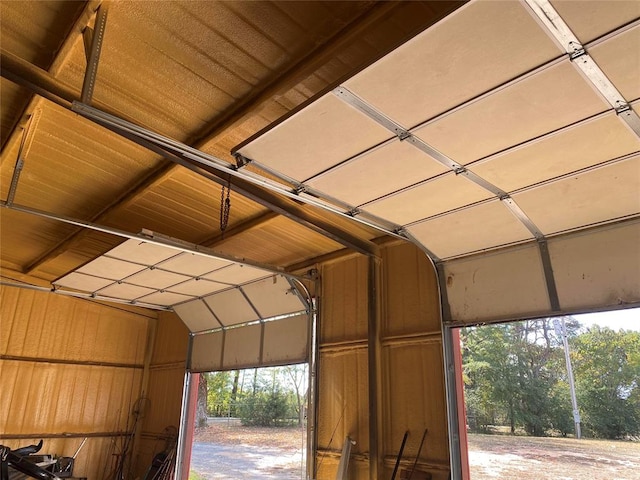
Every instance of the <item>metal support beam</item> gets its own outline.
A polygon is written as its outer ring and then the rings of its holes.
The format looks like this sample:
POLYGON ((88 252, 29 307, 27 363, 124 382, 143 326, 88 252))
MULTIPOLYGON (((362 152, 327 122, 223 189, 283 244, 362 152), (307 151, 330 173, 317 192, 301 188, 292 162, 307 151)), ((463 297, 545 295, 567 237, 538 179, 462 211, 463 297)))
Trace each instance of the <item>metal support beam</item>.
POLYGON ((381 308, 380 302, 381 294, 381 281, 380 276, 381 260, 373 257, 369 259, 368 280, 368 383, 369 409, 369 480, 376 480, 382 477, 384 456, 383 443, 380 438, 383 430, 382 403, 381 342, 380 338, 381 308))
MULTIPOLYGON (((87 56, 87 63, 81 96, 81 101, 86 104, 90 104, 92 99, 97 73, 106 24, 107 14, 107 4, 102 4, 98 9, 95 22, 95 27, 92 31, 91 38, 91 44, 89 52, 85 52, 87 56)), ((87 36, 82 36, 85 40, 85 49, 87 36)))
MULTIPOLYGON (((42 287, 40 286, 28 284, 0 281, 0 286, 4 286, 20 288, 51 293, 83 299, 97 301, 101 301, 114 303, 118 303, 131 306, 131 302, 110 297, 104 297, 87 293, 42 287)), ((161 310, 170 311, 171 307, 166 307, 140 302, 136 302, 134 306, 156 310, 161 310)))
POLYGON ((123 129, 113 123, 92 119, 97 123, 114 132, 158 154, 175 163, 185 167, 200 175, 221 185, 229 186, 227 175, 235 175, 234 179, 230 186, 232 190, 312 230, 362 254, 379 256, 379 248, 371 242, 355 237, 313 214, 311 211, 295 203, 289 202, 276 193, 295 198, 291 193, 281 187, 270 189, 268 183, 245 178, 243 173, 236 172, 231 165, 225 167, 223 161, 194 150, 189 147, 190 155, 183 154, 174 143, 178 143, 163 136, 159 146, 150 138, 139 137, 134 132, 123 129), (208 157, 200 160, 195 160, 201 155, 208 157), (261 186, 268 186, 266 190, 261 186))
POLYGON ((460 427, 459 422, 456 388, 455 362, 454 358, 453 339, 451 327, 443 326, 443 347, 445 374, 445 384, 447 411, 447 415, 449 438, 449 450, 451 470, 449 479, 453 480, 462 480, 461 448, 459 431, 460 427))
POLYGON ((556 284, 550 255, 547 240, 542 238, 538 240, 538 244, 543 270, 551 311, 556 312, 560 312, 561 310, 557 288, 556 284))

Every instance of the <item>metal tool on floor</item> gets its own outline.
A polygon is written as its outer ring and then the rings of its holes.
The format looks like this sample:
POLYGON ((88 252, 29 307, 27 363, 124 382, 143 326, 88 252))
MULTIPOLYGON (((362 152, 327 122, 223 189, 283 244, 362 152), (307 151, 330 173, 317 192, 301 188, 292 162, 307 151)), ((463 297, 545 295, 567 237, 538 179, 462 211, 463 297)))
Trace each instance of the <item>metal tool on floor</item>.
POLYGON ((398 469, 402 458, 403 452, 409 433, 408 429, 404 434, 399 451, 394 468, 392 475, 391 480, 395 480, 398 469))

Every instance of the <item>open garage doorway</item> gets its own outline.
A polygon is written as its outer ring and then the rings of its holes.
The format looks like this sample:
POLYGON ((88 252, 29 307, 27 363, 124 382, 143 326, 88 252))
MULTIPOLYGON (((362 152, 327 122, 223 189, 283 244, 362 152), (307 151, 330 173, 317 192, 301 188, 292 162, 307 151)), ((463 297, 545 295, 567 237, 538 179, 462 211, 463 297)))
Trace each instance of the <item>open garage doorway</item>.
POLYGON ((293 365, 200 373, 198 379, 193 438, 190 461, 189 480, 245 479, 249 480, 272 479, 297 480, 306 478, 307 446, 307 415, 310 391, 308 363, 293 365))
POLYGON ((640 308, 621 311, 530 320, 498 324, 465 327, 453 331, 454 355, 458 359, 458 390, 464 392, 463 404, 459 400, 462 458, 468 457, 468 469, 463 465, 463 476, 472 480, 505 479, 612 479, 629 480, 638 479, 640 460, 640 308))

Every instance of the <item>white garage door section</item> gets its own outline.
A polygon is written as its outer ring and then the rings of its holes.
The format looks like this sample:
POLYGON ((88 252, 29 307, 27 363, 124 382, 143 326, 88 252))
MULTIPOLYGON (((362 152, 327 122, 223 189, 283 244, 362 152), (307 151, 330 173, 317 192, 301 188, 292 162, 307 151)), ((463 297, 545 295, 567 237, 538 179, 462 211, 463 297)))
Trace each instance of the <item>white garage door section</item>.
POLYGON ((307 106, 234 150, 243 165, 248 162, 286 181, 299 196, 320 199, 334 209, 420 244, 436 263, 443 288, 445 321, 468 323, 638 305, 640 299, 640 118, 636 112, 640 106, 640 2, 525 0, 521 2, 473 1, 307 106))
POLYGON ((190 368, 203 371, 272 365, 307 361, 310 316, 308 302, 291 277, 253 266, 140 239, 129 239, 108 252, 54 282, 55 289, 90 293, 93 298, 152 308, 176 311, 191 333, 192 343, 190 368))

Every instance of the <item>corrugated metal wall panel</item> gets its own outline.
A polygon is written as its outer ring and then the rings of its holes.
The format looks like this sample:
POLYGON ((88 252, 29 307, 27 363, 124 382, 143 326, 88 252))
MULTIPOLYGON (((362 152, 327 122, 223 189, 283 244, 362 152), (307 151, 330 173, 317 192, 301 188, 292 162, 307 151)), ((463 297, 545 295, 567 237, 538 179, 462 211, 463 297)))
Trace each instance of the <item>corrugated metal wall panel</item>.
MULTIPOLYGON (((123 437, 94 437, 89 438, 75 459, 73 470, 74 477, 82 478, 83 477, 96 480, 112 478, 113 470, 115 466, 115 458, 113 454, 121 451, 123 437)), ((56 438, 44 439, 42 453, 55 453, 60 456, 73 456, 83 440, 83 437, 74 437, 72 438, 56 438)), ((3 444, 13 448, 17 448, 35 442, 31 440, 2 440, 3 444)))
MULTIPOLYGON (((319 379, 318 428, 318 446, 319 450, 340 451, 343 447, 345 438, 348 434, 357 444, 351 449, 354 454, 368 451, 369 439, 369 417, 367 353, 366 349, 361 349, 335 353, 321 353, 319 379)), ((322 458, 322 452, 318 456, 322 458)))
POLYGON ((387 396, 384 408, 385 426, 384 438, 387 454, 390 455, 398 449, 405 431, 409 430, 410 434, 404 453, 407 459, 416 456, 421 436, 427 427, 428 432, 421 458, 437 465, 448 465, 447 430, 442 351, 441 341, 432 342, 434 343, 392 346, 384 349, 383 358, 387 366, 386 391, 387 396))
POLYGON ((171 363, 186 362, 188 345, 188 329, 175 313, 160 312, 159 316, 154 349, 151 364, 154 366, 171 363))
POLYGON ((98 479, 107 477, 112 469, 113 453, 120 452, 124 437, 121 433, 131 430, 133 424, 132 409, 140 395, 144 372, 144 360, 149 322, 155 321, 153 312, 137 313, 129 309, 20 288, 4 286, 0 288, 0 385, 0 436, 2 443, 14 448, 37 442, 39 438, 46 438, 42 452, 62 456, 72 456, 85 435, 90 437, 77 458, 74 468, 74 476, 98 479))
MULTIPOLYGON (((418 248, 410 244, 400 243, 382 248, 382 287, 379 293, 382 309, 379 327, 381 348, 378 376, 382 402, 379 407, 382 419, 378 434, 383 467, 377 474, 387 479, 391 473, 404 431, 410 431, 402 468, 411 468, 425 427, 429 430, 416 470, 431 472, 434 479, 445 480, 449 473, 446 404, 439 295, 435 272, 430 262, 418 248)), ((369 479, 369 440, 370 428, 368 324, 368 265, 365 257, 350 257, 322 267, 322 296, 321 300, 318 423, 318 450, 316 460, 318 479, 334 479, 344 438, 347 434, 358 443, 352 449, 350 479, 369 479)))
POLYGON ((12 356, 65 360, 120 363, 142 366, 144 357, 148 322, 148 318, 113 307, 107 307, 87 301, 80 301, 66 297, 18 288, 0 287, 0 312, 3 334, 0 339, 0 354, 12 356))
POLYGON ((0 430, 4 436, 31 435, 36 439, 43 435, 68 433, 126 432, 130 409, 140 393, 142 369, 95 366, 71 365, 25 361, 1 360, 2 391, 0 398, 0 430))
POLYGON ((160 312, 157 320, 154 346, 152 355, 146 396, 149 398, 149 407, 145 416, 142 420, 140 444, 135 456, 132 478, 142 478, 149 467, 154 456, 165 448, 164 436, 166 427, 172 426, 179 429, 183 389, 186 370, 186 362, 188 346, 188 329, 175 313, 160 312))

